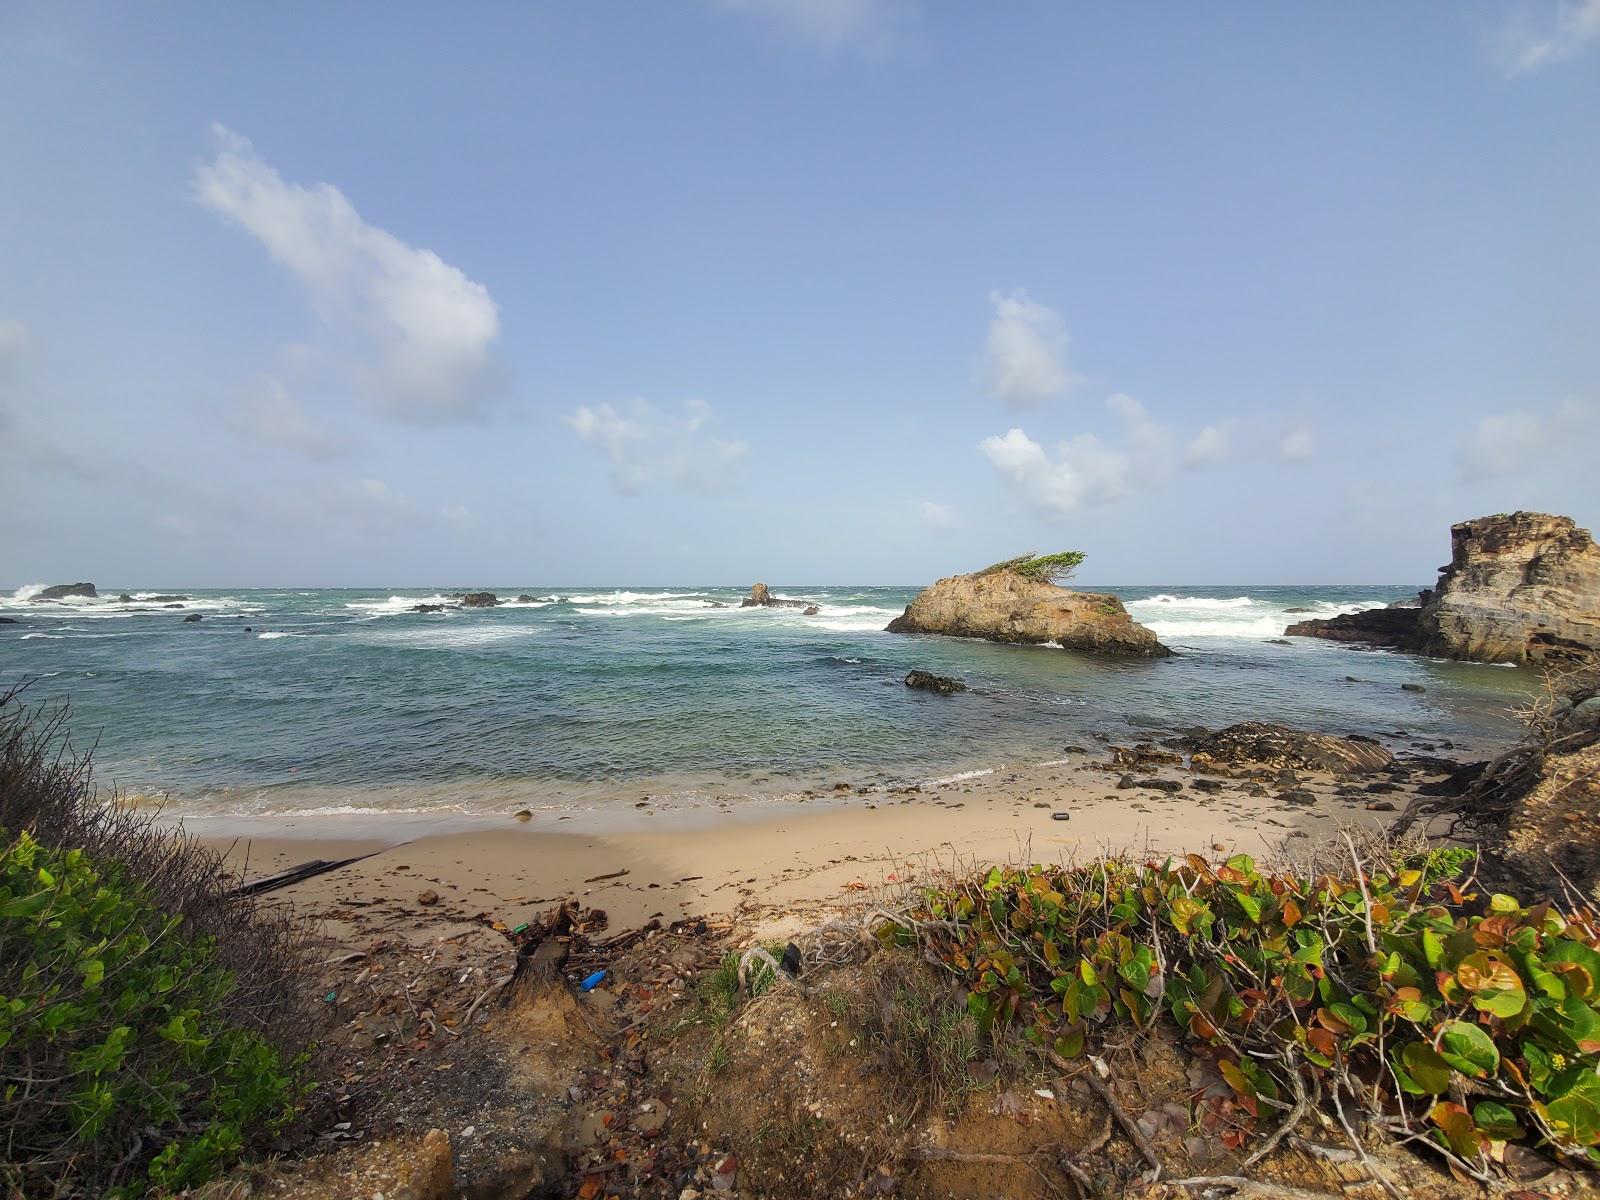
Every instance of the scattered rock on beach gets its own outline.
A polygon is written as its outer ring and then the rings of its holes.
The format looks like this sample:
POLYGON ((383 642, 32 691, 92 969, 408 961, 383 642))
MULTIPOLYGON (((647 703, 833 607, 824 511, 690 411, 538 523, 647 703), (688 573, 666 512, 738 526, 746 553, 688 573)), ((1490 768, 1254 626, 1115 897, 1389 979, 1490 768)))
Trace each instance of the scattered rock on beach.
POLYGON ((1259 722, 1245 722, 1227 728, 1200 740, 1193 748, 1190 761, 1193 770, 1208 771, 1218 765, 1259 764, 1267 767, 1365 774, 1384 769, 1394 761, 1391 753, 1370 739, 1344 738, 1296 730, 1284 725, 1259 722))
POLYGON ((427 889, 417 895, 417 902, 424 906, 431 906, 437 904, 440 898, 438 893, 432 889, 427 889))
POLYGON ((1310 805, 1318 802, 1318 796, 1313 792, 1306 789, 1289 789, 1280 794, 1279 799, 1291 804, 1302 805, 1310 805))
POLYGON ((918 669, 910 672, 905 678, 906 687, 930 691, 947 696, 968 690, 965 684, 952 678, 940 676, 918 669))

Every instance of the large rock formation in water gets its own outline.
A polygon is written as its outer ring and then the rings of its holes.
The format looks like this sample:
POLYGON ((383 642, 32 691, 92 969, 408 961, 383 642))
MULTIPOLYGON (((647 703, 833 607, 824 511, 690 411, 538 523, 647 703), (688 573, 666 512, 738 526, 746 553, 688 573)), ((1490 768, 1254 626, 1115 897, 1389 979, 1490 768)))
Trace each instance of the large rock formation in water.
POLYGON ((97 598, 97 589, 93 583, 78 583, 53 585, 43 589, 30 598, 35 602, 57 600, 71 598, 97 598))
POLYGON ((1600 655, 1600 547, 1568 517, 1520 511, 1469 520, 1452 526, 1452 562, 1441 569, 1438 586, 1422 595, 1419 609, 1388 608, 1289 626, 1286 634, 1365 642, 1438 657, 1486 662, 1535 663, 1553 660, 1591 660, 1600 655))
POLYGON ((1160 643, 1153 632, 1133 621, 1115 595, 1069 591, 1045 580, 1028 578, 1011 571, 997 570, 942 579, 919 593, 903 614, 887 626, 888 632, 937 634, 985 639, 998 642, 1040 644, 1056 643, 1067 649, 1152 657, 1168 656, 1172 652, 1160 643))

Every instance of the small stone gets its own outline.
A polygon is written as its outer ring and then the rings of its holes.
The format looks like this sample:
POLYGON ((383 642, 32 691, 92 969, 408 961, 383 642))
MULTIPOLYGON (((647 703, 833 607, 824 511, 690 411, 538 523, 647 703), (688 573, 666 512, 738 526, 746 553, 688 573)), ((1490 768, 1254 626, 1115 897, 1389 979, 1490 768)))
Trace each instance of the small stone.
POLYGON ((1181 792, 1183 786, 1182 781, 1153 778, 1147 778, 1137 781, 1137 787, 1171 793, 1181 792))
POLYGON ((1400 690, 1409 692, 1420 693, 1425 693, 1426 689, 1423 685, 1412 683, 1405 683, 1401 685, 1400 690))
POLYGON ((1228 849, 1227 844, 1220 842, 1212 843, 1212 850, 1219 853, 1224 852, 1228 849))
POLYGON ((426 889, 417 896, 418 903, 424 906, 431 906, 437 904, 440 898, 437 892, 431 889, 426 889))
POLYGON ((1393 802, 1387 801, 1376 801, 1368 803, 1365 807, 1368 811, 1383 812, 1391 812, 1396 811, 1396 806, 1393 802))
POLYGON ((526 822, 531 821, 533 815, 531 810, 525 809, 518 811, 515 815, 515 819, 520 822, 526 822))
POLYGON ((1033 807, 1037 809, 1047 809, 1051 807, 1049 802, 1038 801, 1033 803, 1033 807))
POLYGON ((1118 789, 1130 789, 1138 786, 1138 782, 1135 776, 1131 773, 1126 773, 1121 777, 1116 785, 1118 789))
POLYGON ((1314 792, 1304 789, 1290 789, 1281 793, 1279 798, 1287 803, 1301 805, 1308 805, 1318 803, 1318 797, 1314 792))

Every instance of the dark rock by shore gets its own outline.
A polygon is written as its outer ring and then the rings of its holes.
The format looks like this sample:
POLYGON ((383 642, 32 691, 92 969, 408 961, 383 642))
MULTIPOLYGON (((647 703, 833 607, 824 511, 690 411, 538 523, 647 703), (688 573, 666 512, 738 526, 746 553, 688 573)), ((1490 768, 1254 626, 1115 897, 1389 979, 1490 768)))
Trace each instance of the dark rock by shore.
POLYGON ((15 619, 7 617, 0 617, 0 624, 18 624, 19 622, 15 619))
POLYGON ((886 630, 899 633, 929 633, 1021 644, 1059 644, 1065 649, 1148 657, 1165 657, 1172 652, 1160 643, 1153 632, 1133 621, 1115 595, 1068 591, 1045 580, 1029 578, 1005 569, 944 578, 922 591, 886 630))
POLYGON ((1364 774, 1384 769, 1394 761, 1393 755, 1374 740, 1362 738, 1345 738, 1296 730, 1281 724, 1247 722, 1232 726, 1198 740, 1194 745, 1190 759, 1192 770, 1203 771, 1240 766, 1261 766, 1280 769, 1317 770, 1348 774, 1364 774))
POLYGON ((411 607, 409 611, 419 613, 439 613, 444 611, 446 607, 443 603, 420 603, 411 607))
POLYGON ((751 595, 741 600, 741 607, 785 607, 806 610, 805 615, 816 615, 819 607, 807 601, 780 598, 772 595, 767 585, 763 583, 755 583, 751 589, 751 595))
POLYGON ((1594 661, 1600 657, 1600 547, 1568 517, 1522 511, 1473 519, 1452 526, 1452 561, 1440 570, 1438 585, 1413 601, 1326 620, 1300 622, 1285 633, 1382 646, 1425 655, 1482 662, 1528 663, 1594 661))
POLYGON ((462 595, 459 599, 459 607, 468 608, 495 607, 501 603, 495 593, 489 592, 470 592, 462 595))
POLYGON ((906 677, 904 682, 909 688, 933 691, 938 694, 947 696, 968 690, 965 684, 952 678, 939 676, 924 670, 917 669, 910 672, 906 677))
POLYGON ((192 613, 187 615, 182 619, 184 623, 197 623, 203 620, 202 614, 196 613, 192 613))
POLYGON ((70 598, 97 598, 98 594, 94 583, 78 583, 54 585, 47 587, 29 599, 33 602, 49 601, 70 598))

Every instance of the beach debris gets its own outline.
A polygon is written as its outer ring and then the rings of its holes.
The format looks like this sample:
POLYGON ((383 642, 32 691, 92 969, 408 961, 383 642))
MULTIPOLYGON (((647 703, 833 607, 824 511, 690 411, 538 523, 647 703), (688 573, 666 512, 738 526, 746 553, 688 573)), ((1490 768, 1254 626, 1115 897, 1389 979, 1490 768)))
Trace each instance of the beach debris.
POLYGON ((242 882, 227 891, 225 895, 231 899, 259 895, 298 883, 321 874, 336 870, 384 852, 380 850, 340 860, 326 860, 314 859, 274 874, 242 882))
POLYGON ((584 992, 589 992, 594 990, 606 977, 607 971, 602 969, 594 972, 587 976, 579 985, 580 990, 584 992))
POLYGON ((1058 821, 1066 821, 1071 819, 1071 814, 1063 811, 1056 811, 1051 814, 1051 819, 1058 821))
POLYGON ((623 877, 630 873, 629 869, 621 869, 619 870, 602 874, 585 879, 583 882, 588 883, 593 883, 623 877))
POLYGON ((925 670, 914 669, 904 678, 905 685, 910 688, 931 691, 937 694, 947 696, 968 690, 965 684, 952 678, 935 675, 925 670))

